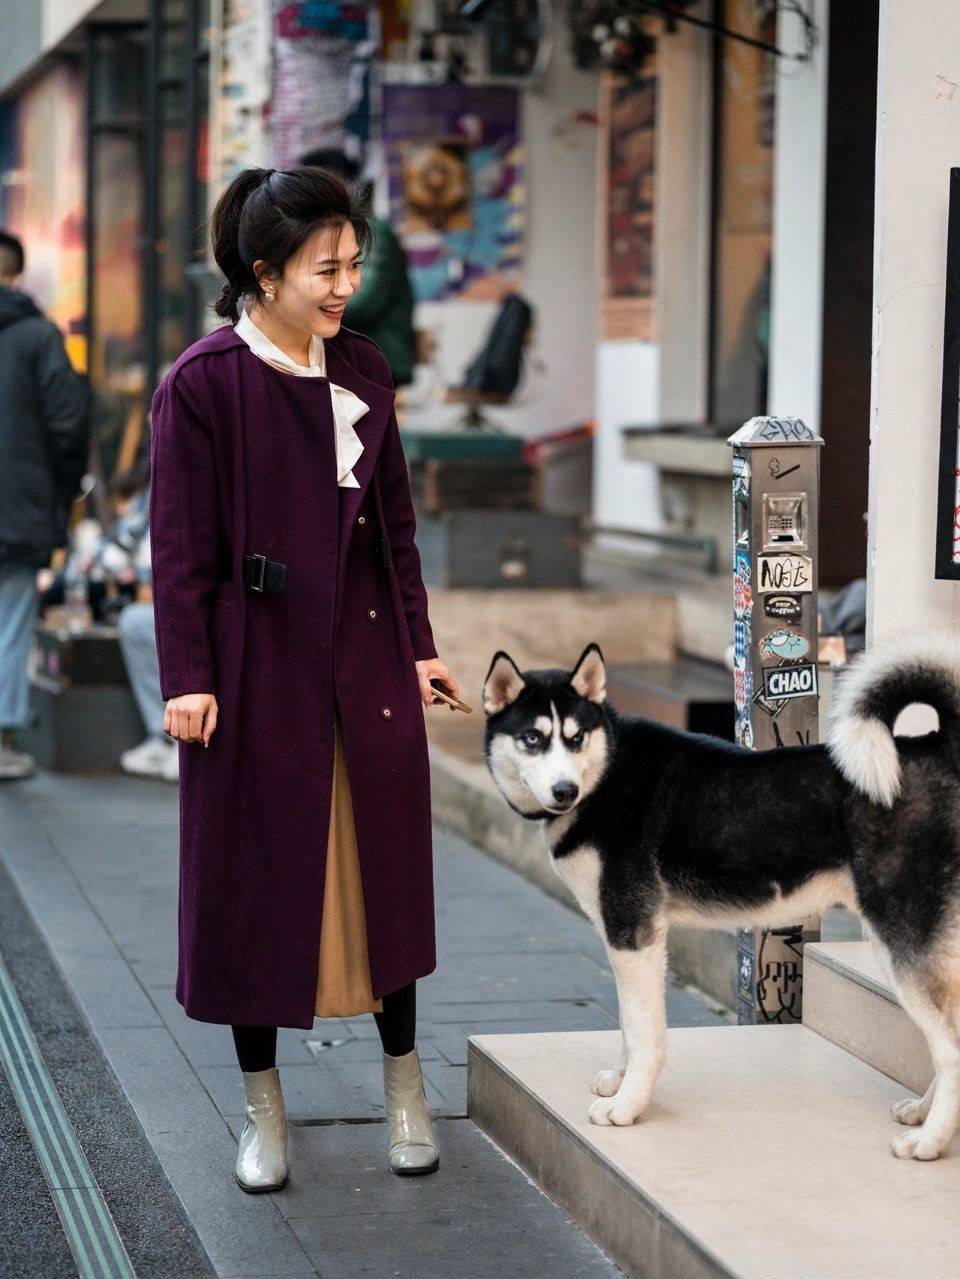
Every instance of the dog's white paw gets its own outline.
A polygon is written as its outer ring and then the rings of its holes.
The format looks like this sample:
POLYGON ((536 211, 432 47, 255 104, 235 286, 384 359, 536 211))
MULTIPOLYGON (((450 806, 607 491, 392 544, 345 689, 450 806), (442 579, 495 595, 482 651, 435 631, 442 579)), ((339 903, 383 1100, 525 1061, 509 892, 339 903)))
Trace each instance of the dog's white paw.
POLYGON ((891 1143, 891 1151, 899 1159, 915 1159, 925 1161, 934 1160, 941 1155, 946 1144, 924 1134, 923 1129, 919 1128, 903 1134, 893 1139, 891 1143))
POLYGON ((591 1092, 602 1098, 608 1098, 614 1096, 620 1088, 625 1072, 617 1067, 609 1070, 600 1071, 595 1077, 591 1085, 591 1092))
POLYGON ((628 1098, 622 1099, 618 1095, 608 1098, 602 1096, 591 1104, 588 1113, 591 1122, 600 1126, 628 1126, 634 1124, 641 1116, 644 1106, 628 1098))
POLYGON ((896 1102, 891 1108, 892 1117, 901 1124, 908 1126, 919 1126, 924 1122, 929 1112, 929 1107, 924 1105, 924 1099, 920 1098, 908 1097, 896 1102))

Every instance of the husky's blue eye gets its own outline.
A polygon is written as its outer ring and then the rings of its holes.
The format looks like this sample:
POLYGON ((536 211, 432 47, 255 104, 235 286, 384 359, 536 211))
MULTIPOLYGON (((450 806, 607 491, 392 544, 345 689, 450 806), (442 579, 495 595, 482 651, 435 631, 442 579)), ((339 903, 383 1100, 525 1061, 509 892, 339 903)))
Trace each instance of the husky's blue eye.
POLYGON ((519 740, 525 745, 529 747, 534 747, 540 744, 542 740, 542 734, 537 730, 532 729, 524 732, 519 735, 519 740))

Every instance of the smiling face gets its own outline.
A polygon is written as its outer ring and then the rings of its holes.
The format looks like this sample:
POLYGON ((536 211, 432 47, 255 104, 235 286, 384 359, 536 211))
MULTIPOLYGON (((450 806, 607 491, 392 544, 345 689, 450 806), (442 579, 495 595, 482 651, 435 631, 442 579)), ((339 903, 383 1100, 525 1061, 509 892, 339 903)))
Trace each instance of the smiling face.
POLYGON ((332 338, 340 328, 344 306, 361 284, 361 260, 355 231, 351 222, 347 221, 340 227, 327 227, 315 232, 284 265, 282 276, 261 269, 264 264, 259 260, 253 264, 264 290, 275 293, 259 307, 253 317, 275 341, 280 336, 286 339, 286 345, 306 344, 314 334, 322 338, 332 338))

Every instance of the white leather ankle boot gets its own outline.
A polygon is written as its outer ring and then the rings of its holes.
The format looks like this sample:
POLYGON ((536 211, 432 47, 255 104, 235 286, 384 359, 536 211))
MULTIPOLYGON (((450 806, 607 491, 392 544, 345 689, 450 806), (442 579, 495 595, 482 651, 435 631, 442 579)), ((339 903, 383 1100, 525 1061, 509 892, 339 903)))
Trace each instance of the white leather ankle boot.
POLYGON ((418 1175, 434 1172, 439 1165, 439 1156, 423 1086, 418 1054, 415 1049, 402 1056, 396 1057, 383 1054, 386 1116, 388 1120, 388 1160, 392 1171, 400 1175, 418 1175))
POLYGON ((240 1137, 236 1168, 236 1178, 242 1189, 251 1193, 258 1193, 279 1189, 287 1180, 287 1128, 284 1104, 277 1066, 265 1070, 254 1072, 242 1072, 245 1092, 246 1121, 240 1137))

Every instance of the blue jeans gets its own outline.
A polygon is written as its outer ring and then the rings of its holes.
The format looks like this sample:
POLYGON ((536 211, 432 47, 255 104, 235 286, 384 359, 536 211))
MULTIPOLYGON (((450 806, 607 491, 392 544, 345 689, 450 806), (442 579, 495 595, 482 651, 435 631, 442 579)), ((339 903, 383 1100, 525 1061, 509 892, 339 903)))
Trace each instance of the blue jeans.
POLYGON ((0 565, 0 729, 21 728, 27 725, 29 696, 28 665, 37 607, 36 569, 13 564, 0 565))
POLYGON ((134 602, 123 608, 118 617, 119 641, 128 675, 148 736, 164 738, 173 741, 163 732, 163 719, 166 704, 160 693, 159 664, 156 645, 153 604, 134 602))

